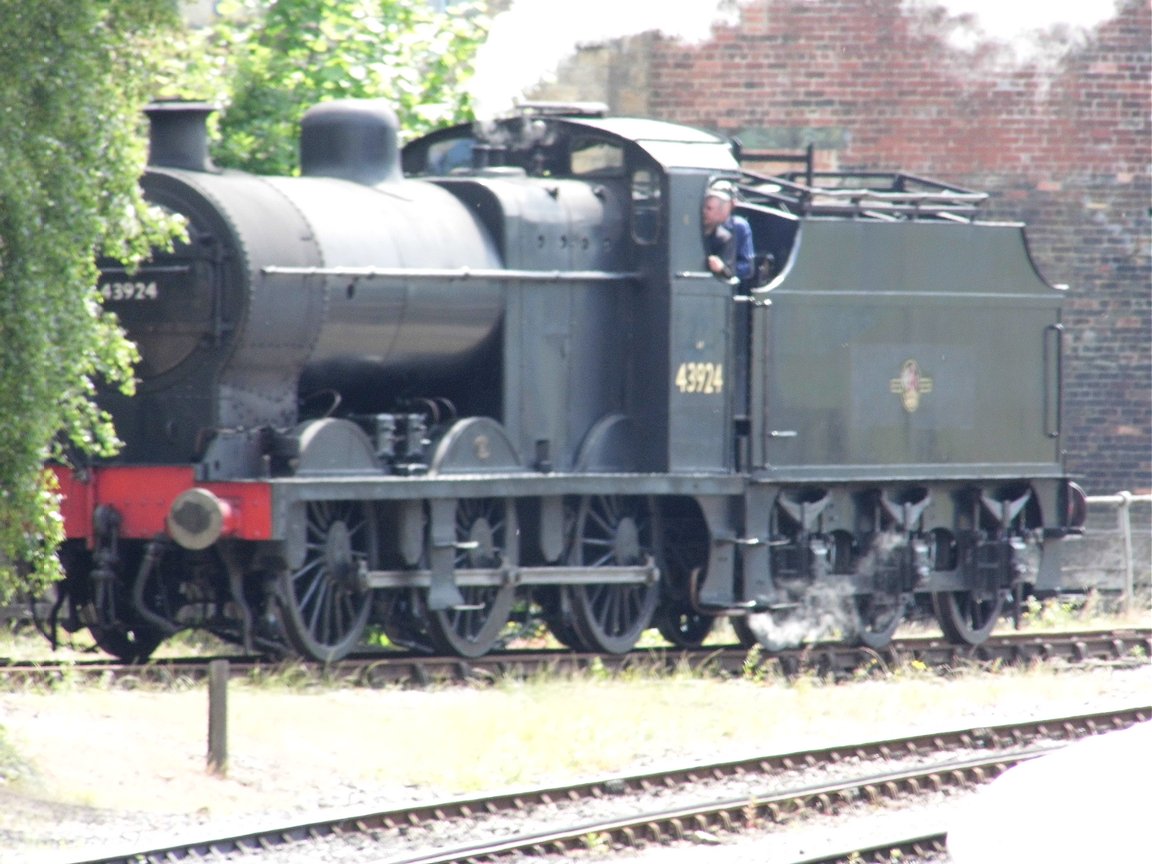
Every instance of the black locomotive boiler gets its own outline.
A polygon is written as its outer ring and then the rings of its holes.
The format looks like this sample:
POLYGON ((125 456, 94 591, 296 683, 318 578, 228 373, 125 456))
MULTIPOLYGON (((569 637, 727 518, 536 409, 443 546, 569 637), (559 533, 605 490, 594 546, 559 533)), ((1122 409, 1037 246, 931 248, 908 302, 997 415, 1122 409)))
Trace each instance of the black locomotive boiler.
POLYGON ((741 636, 776 650, 826 631, 879 647, 916 605, 933 608, 948 638, 981 642, 1014 596, 1055 582, 1062 538, 1079 530, 1082 495, 1062 469, 1060 432, 1061 293, 1035 273, 1020 225, 979 221, 980 194, 901 174, 760 175, 742 169, 727 139, 667 122, 607 117, 586 107, 528 106, 501 121, 442 129, 399 150, 395 117, 382 103, 345 101, 316 106, 301 124, 301 177, 265 177, 215 169, 208 159, 202 105, 154 105, 150 165, 141 183, 149 200, 186 218, 188 239, 133 273, 104 266, 100 290, 142 352, 137 395, 103 397, 126 446, 114 460, 59 469, 68 542, 63 546, 65 626, 87 627, 108 653, 139 660, 180 628, 203 627, 247 647, 329 661, 347 654, 373 625, 399 645, 476 657, 500 644, 514 616, 539 614, 563 644, 594 651, 625 652, 653 625, 677 645, 698 644, 718 616, 731 616, 741 636), (717 179, 733 181, 753 233, 761 278, 738 286, 705 270, 700 202, 717 179))

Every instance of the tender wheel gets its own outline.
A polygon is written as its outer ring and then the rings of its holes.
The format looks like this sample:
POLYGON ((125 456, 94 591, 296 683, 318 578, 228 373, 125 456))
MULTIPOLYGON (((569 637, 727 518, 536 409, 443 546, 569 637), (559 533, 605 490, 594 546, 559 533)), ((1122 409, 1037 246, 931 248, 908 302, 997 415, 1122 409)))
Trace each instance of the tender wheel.
MULTIPOLYGON (((653 553, 654 540, 657 536, 655 511, 648 500, 642 497, 592 496, 582 500, 576 517, 569 557, 569 564, 582 567, 632 566, 644 563, 653 553)), ((581 643, 588 650, 619 654, 628 652, 651 623, 659 600, 660 586, 656 581, 649 583, 576 585, 566 587, 572 614, 572 625, 581 643)))
POLYGON ((378 560, 377 550, 378 538, 376 524, 369 506, 363 502, 340 502, 318 501, 307 504, 306 553, 302 566, 294 571, 284 570, 279 577, 279 597, 285 633, 293 647, 305 657, 323 662, 335 661, 347 655, 361 639, 371 608, 371 592, 361 586, 359 576, 360 565, 378 560))
MULTIPOLYGON (((466 657, 479 657, 491 650, 498 641, 509 621, 515 598, 515 587, 508 582, 495 586, 460 586, 465 605, 459 608, 427 612, 427 632, 438 650, 466 657)), ((456 537, 459 545, 455 563, 456 570, 493 570, 516 564, 518 533, 514 503, 509 499, 486 498, 482 499, 460 499, 456 511, 456 537)))
POLYGON ((905 618, 907 603, 904 595, 897 593, 876 592, 870 594, 856 595, 853 599, 856 621, 855 639, 857 643, 876 650, 881 650, 888 647, 896 630, 905 618))
POLYGON ((936 592, 932 599, 935 616, 946 639, 955 644, 979 645, 986 641, 1001 616, 1005 599, 1004 591, 986 591, 936 592))

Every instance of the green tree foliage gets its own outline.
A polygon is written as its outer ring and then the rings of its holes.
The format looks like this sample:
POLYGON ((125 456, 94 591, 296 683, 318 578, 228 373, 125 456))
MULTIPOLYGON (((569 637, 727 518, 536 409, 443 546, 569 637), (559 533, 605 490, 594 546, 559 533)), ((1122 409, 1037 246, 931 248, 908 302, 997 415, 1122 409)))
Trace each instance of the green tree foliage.
POLYGON ((474 7, 457 4, 450 13, 436 13, 429 4, 412 0, 232 0, 218 4, 219 22, 174 53, 164 76, 165 93, 182 97, 218 100, 225 109, 219 121, 219 141, 213 146, 213 158, 219 165, 272 174, 294 173, 298 167, 297 146, 299 122, 305 110, 318 102, 342 98, 386 98, 395 107, 406 134, 415 135, 449 123, 472 119, 470 99, 463 86, 473 72, 474 52, 486 36, 487 19, 474 7), (194 66, 177 60, 178 53, 195 59, 194 66))
POLYGON ((330 98, 383 97, 392 100, 409 135, 472 116, 463 84, 471 74, 475 50, 485 36, 486 19, 474 9, 455 5, 451 14, 439 14, 417 0, 221 0, 217 24, 196 32, 179 27, 176 0, 0 0, 0 603, 26 587, 38 590, 59 574, 53 552, 63 537, 52 474, 41 469, 46 459, 63 459, 70 453, 109 455, 118 445, 110 419, 93 401, 98 384, 131 390, 135 350, 97 296, 95 257, 106 254, 131 264, 172 240, 179 227, 142 201, 137 184, 146 157, 141 108, 152 97, 212 99, 227 108, 214 158, 223 165, 270 173, 295 171, 298 121, 308 106, 330 98), (14 573, 13 561, 27 562, 31 572, 14 573))
POLYGON ((137 38, 173 20, 175 0, 0 0, 0 511, 0 562, 28 561, 32 572, 17 579, 11 566, 0 567, 0 599, 7 599, 29 579, 37 586, 56 576, 54 550, 62 536, 52 479, 40 466, 66 449, 99 454, 111 451, 117 442, 107 416, 97 409, 92 398, 100 379, 130 389, 135 351, 113 319, 103 313, 96 290, 95 255, 108 254, 130 261, 172 235, 173 226, 143 203, 136 184, 145 157, 138 128, 146 72, 137 38))

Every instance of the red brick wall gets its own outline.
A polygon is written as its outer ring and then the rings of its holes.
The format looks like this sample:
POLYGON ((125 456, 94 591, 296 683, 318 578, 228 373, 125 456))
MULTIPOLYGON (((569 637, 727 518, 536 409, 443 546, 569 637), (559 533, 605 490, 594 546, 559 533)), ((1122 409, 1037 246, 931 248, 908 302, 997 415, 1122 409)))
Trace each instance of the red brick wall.
POLYGON ((1086 40, 1045 65, 1006 57, 1004 45, 989 41, 969 51, 951 47, 945 36, 956 22, 942 10, 907 11, 899 0, 756 0, 745 7, 740 27, 717 29, 709 42, 692 47, 649 38, 635 44, 649 54, 649 114, 738 135, 751 147, 817 144, 819 164, 851 169, 896 169, 936 177, 992 193, 988 216, 1026 220, 1035 262, 1050 281, 1072 286, 1067 316, 1069 357, 1066 379, 1065 441, 1070 470, 1082 474, 1091 493, 1152 488, 1152 305, 1150 301, 1150 87, 1152 24, 1147 0, 1122 0, 1116 17, 1097 26, 1086 40))

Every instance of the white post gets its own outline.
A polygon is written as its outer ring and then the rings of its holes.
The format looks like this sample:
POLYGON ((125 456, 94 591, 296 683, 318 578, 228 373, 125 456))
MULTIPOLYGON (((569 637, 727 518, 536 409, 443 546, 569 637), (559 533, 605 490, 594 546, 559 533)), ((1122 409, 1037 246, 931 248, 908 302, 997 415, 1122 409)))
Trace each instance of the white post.
POLYGON ((1120 500, 1117 510, 1118 518, 1118 525, 1122 539, 1124 567, 1123 586, 1121 601, 1122 612, 1126 615, 1130 613, 1134 591, 1134 571, 1133 550, 1130 515, 1130 505, 1133 497, 1130 491, 1122 491, 1118 493, 1120 500))

